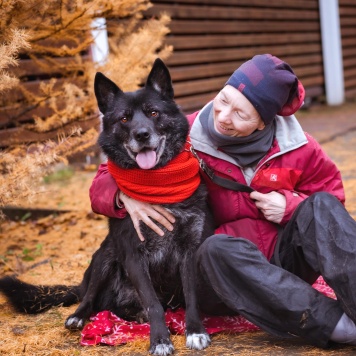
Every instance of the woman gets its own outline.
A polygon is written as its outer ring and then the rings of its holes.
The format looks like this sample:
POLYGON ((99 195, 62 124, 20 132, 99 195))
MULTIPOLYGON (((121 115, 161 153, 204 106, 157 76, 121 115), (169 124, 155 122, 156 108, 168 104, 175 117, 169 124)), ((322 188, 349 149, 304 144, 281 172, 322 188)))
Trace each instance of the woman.
MULTIPOLYGON (((190 138, 197 153, 217 176, 242 183, 254 189, 251 193, 229 190, 216 184, 204 175, 209 193, 209 200, 216 222, 216 234, 208 238, 200 247, 197 254, 197 266, 201 275, 200 298, 202 311, 213 314, 240 314, 267 332, 284 337, 298 336, 317 346, 327 347, 331 341, 356 345, 356 241, 355 237, 356 224, 344 208, 344 191, 339 170, 314 139, 303 131, 293 114, 300 108, 304 99, 304 88, 289 65, 276 57, 266 54, 253 57, 234 72, 218 95, 199 112, 188 116, 191 125, 190 138), (321 275, 334 290, 338 300, 329 299, 310 286, 321 275)), ((174 217, 162 207, 136 201, 118 191, 116 184, 107 171, 106 165, 101 165, 90 190, 93 211, 106 215, 120 218, 129 212, 141 240, 145 240, 139 229, 139 221, 143 221, 160 235, 164 234, 157 222, 169 230, 174 229, 174 217)))

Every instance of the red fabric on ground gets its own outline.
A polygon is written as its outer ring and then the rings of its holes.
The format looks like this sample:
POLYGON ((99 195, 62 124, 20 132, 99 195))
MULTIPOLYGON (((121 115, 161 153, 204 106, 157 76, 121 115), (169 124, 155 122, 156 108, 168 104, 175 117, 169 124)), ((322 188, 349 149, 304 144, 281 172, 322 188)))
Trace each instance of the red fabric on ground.
MULTIPOLYGON (((112 345, 124 344, 131 341, 139 339, 149 339, 150 327, 149 323, 140 324, 136 322, 128 322, 118 317, 109 311, 102 311, 91 318, 91 322, 84 327, 81 334, 81 345, 85 346, 101 344, 112 345)), ((241 316, 225 317, 203 316, 203 323, 208 333, 212 334, 225 331, 231 333, 235 333, 260 330, 259 328, 241 316)), ((181 308, 174 311, 166 310, 166 323, 171 333, 180 335, 185 333, 185 310, 181 308)), ((336 300, 335 292, 326 284, 324 280, 320 277, 313 286, 316 289, 325 295, 336 300)))

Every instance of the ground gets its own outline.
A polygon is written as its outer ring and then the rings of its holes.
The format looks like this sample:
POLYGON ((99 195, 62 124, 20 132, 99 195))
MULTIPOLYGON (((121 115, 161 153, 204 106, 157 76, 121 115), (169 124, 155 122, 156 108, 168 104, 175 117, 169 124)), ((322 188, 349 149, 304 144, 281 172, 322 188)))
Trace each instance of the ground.
MULTIPOLYGON (((74 284, 80 282, 84 271, 90 262, 91 256, 107 233, 107 223, 105 218, 91 212, 88 191, 96 170, 86 170, 79 164, 68 167, 59 167, 56 173, 47 179, 41 186, 41 190, 31 202, 24 201, 22 205, 25 211, 18 211, 18 221, 2 220, 0 228, 0 276, 18 273, 23 280, 31 283, 54 284, 74 284), (36 208, 42 209, 63 210, 69 212, 41 217, 36 217, 36 208)), ((7 355, 105 355, 147 355, 148 342, 142 341, 116 347, 101 346, 93 347, 83 347, 79 345, 80 336, 79 332, 68 332, 63 325, 64 321, 69 314, 73 312, 76 306, 68 308, 56 308, 37 316, 15 314, 4 298, 0 295, 0 354, 7 355)), ((344 181, 347 199, 346 207, 353 217, 356 218, 356 163, 355 159, 356 145, 356 104, 349 104, 335 108, 319 107, 298 113, 302 126, 321 142, 324 149, 330 155, 340 168, 344 181)), ((306 345, 299 340, 282 340, 260 331, 230 335, 217 335, 212 337, 212 345, 204 351, 194 352, 186 350, 184 344, 184 336, 173 336, 177 355, 300 355, 355 355, 356 347, 335 346, 328 350, 322 350, 306 345)))

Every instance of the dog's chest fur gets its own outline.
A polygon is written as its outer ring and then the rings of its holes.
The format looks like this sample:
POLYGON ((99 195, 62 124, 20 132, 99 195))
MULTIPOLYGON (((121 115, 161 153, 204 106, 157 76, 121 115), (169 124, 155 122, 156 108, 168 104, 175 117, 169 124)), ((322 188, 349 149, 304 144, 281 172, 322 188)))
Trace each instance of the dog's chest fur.
POLYGON ((202 236, 207 225, 207 221, 210 217, 210 213, 207 207, 206 198, 207 193, 205 188, 202 184, 191 197, 180 203, 163 205, 175 216, 174 231, 169 231, 161 226, 162 230, 166 233, 163 237, 159 236, 145 224, 141 223, 140 228, 145 239, 144 243, 140 241, 137 236, 133 236, 133 225, 130 217, 128 215, 124 220, 110 219, 110 234, 115 241, 120 254, 124 253, 120 247, 123 242, 133 253, 137 251, 148 260, 150 269, 165 268, 170 268, 167 272, 171 274, 176 272, 183 256, 191 251, 195 251, 202 241, 202 236), (129 239, 133 241, 126 241, 129 239))
POLYGON ((172 204, 166 206, 175 217, 174 230, 169 232, 163 228, 165 232, 165 237, 159 237, 145 225, 140 226, 147 239, 144 249, 147 251, 150 265, 155 266, 161 265, 166 263, 170 265, 178 265, 181 260, 182 256, 186 251, 195 250, 200 245, 207 213, 204 208, 206 204, 205 199, 206 196, 205 189, 202 185, 194 195, 182 203, 172 204))

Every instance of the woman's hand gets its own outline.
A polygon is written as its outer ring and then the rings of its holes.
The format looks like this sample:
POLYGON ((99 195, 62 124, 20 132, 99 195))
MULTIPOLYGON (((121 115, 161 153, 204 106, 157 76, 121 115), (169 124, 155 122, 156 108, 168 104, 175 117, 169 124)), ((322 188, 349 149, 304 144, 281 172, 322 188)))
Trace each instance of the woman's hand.
POLYGON ((254 200, 257 208, 264 214, 266 220, 279 224, 282 220, 285 213, 286 207, 286 199, 284 195, 273 191, 269 193, 263 194, 255 191, 250 194, 250 198, 254 200))
POLYGON ((160 236, 164 236, 164 232, 153 220, 159 223, 167 229, 167 230, 172 231, 175 220, 174 216, 166 209, 159 205, 151 204, 135 200, 131 198, 122 192, 120 192, 119 196, 120 200, 124 203, 125 207, 133 222, 134 226, 141 241, 144 241, 145 239, 141 232, 140 227, 140 221, 144 222, 144 223, 160 236))

